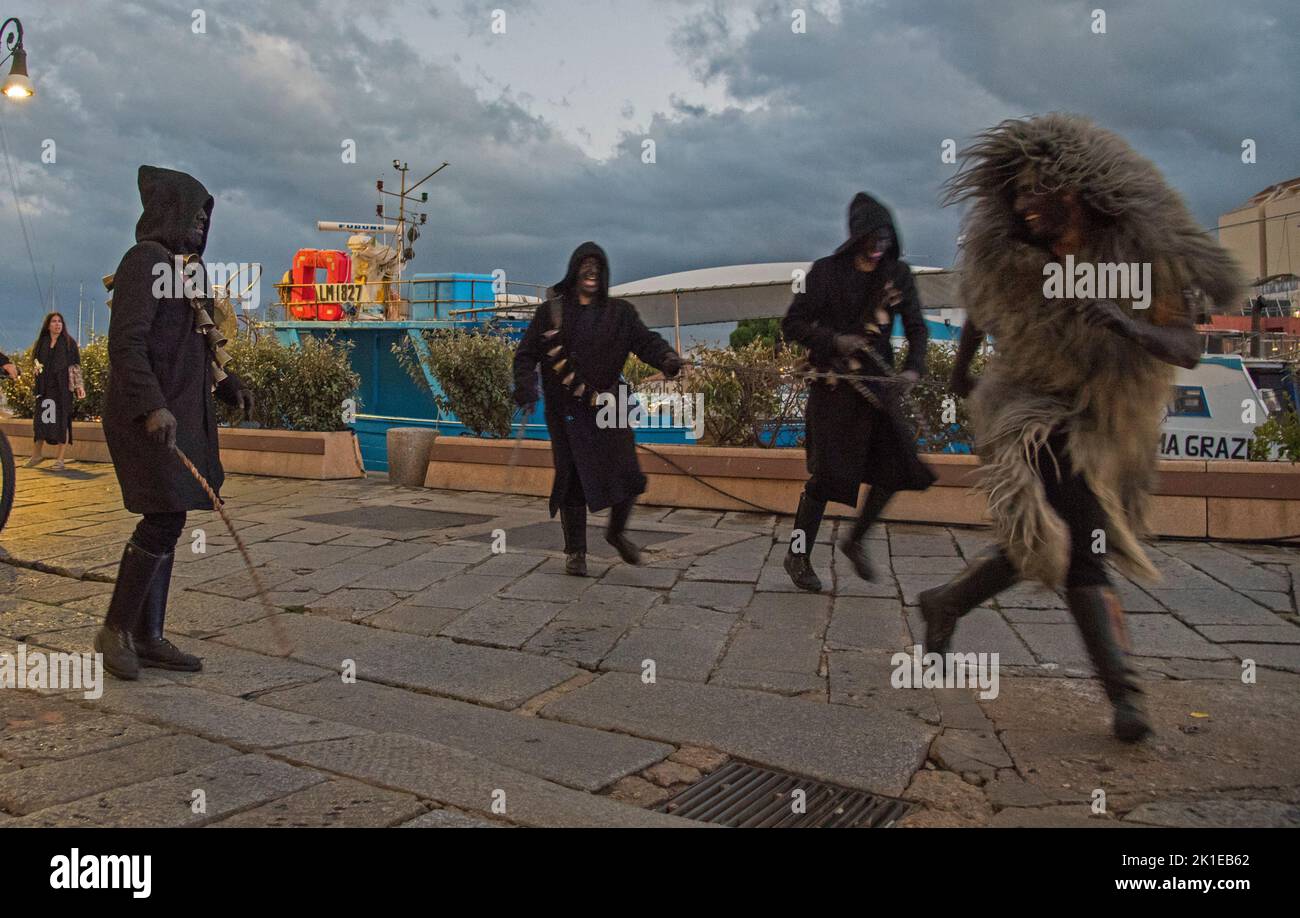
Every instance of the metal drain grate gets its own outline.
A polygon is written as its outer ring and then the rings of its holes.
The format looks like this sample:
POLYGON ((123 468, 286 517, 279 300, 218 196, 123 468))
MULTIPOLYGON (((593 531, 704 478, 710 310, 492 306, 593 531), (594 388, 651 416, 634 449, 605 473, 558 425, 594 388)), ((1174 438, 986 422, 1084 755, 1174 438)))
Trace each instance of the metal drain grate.
POLYGON ((662 804, 656 809, 675 816, 732 827, 753 828, 808 828, 889 827, 913 808, 908 802, 841 787, 740 762, 732 761, 662 804), (805 813, 794 813, 794 790, 804 790, 805 813))

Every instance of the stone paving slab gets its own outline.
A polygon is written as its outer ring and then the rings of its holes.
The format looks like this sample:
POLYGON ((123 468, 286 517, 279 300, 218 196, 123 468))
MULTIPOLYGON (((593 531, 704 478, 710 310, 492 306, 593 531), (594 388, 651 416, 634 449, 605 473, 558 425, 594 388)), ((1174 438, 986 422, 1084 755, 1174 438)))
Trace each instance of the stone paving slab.
POLYGON ((1157 735, 1139 748, 1125 747, 1110 735, 1110 709, 1097 683, 1091 680, 1042 680, 1002 676, 999 697, 982 705, 1021 773, 1032 763, 1032 784, 1061 802, 1086 802, 1093 787, 1107 788, 1107 794, 1126 793, 1151 796, 1179 791, 1288 786, 1296 783, 1294 718, 1300 703, 1300 678, 1275 672, 1252 686, 1232 681, 1183 681, 1143 679, 1144 700, 1157 735), (1192 712, 1210 715, 1197 719, 1192 712))
MULTIPOLYGON (((27 766, 85 756, 161 737, 166 731, 150 724, 141 723, 130 718, 99 713, 92 714, 89 709, 82 709, 70 721, 62 717, 56 722, 13 733, 7 731, 0 735, 4 741, 0 749, 0 754, 5 760, 27 766)), ((12 715, 6 710, 6 717, 12 719, 12 715)))
POLYGON ((140 687, 114 681, 97 704, 105 710, 128 715, 248 749, 269 749, 284 745, 320 739, 342 737, 369 732, 364 728, 275 709, 202 689, 178 686, 140 687))
POLYGON ((193 736, 183 735, 158 736, 141 741, 67 759, 0 774, 0 807, 12 814, 23 815, 123 786, 178 773, 221 759, 239 755, 235 750, 193 736))
POLYGON ((897 795, 906 787, 912 773, 922 764, 935 730, 886 708, 870 710, 776 697, 767 693, 663 680, 648 686, 632 675, 611 672, 553 701, 542 710, 543 716, 602 729, 623 731, 672 743, 704 746, 761 764, 860 789, 897 795))
POLYGON ((400 828, 505 828, 507 824, 471 817, 454 810, 444 809, 434 809, 403 824, 400 828))
POLYGON ((413 605, 408 600, 366 618, 364 623, 369 627, 421 635, 428 637, 438 634, 442 629, 467 613, 465 610, 436 608, 427 606, 413 605))
POLYGON ((491 814, 522 825, 561 827, 685 827, 699 824, 661 814, 645 811, 602 797, 581 793, 438 743, 398 734, 380 734, 369 738, 305 744, 280 750, 278 754, 288 760, 388 788, 410 792, 418 796, 486 816, 491 814), (504 813, 493 813, 493 802, 504 803, 504 813))
POLYGON ((572 606, 546 626, 525 645, 524 650, 532 653, 543 654, 574 663, 585 668, 595 669, 628 629, 639 621, 643 614, 641 610, 623 606, 589 605, 580 603, 572 606))
POLYGON ((213 823, 212 828, 353 828, 386 827, 403 824, 425 812, 425 807, 414 795, 378 788, 348 779, 330 779, 213 823))
MULTIPOLYGON (((428 638, 307 616, 285 615, 277 617, 290 644, 289 657, 340 672, 344 660, 355 660, 357 678, 441 694, 498 707, 512 708, 572 677, 576 671, 558 662, 516 652, 456 643, 442 638, 428 638)), ((268 622, 258 622, 231 630, 217 639, 222 643, 253 650, 276 647, 275 636, 268 622)))
MULTIPOLYGON (((1038 661, 1016 632, 1002 617, 992 610, 984 608, 976 608, 960 619, 951 642, 950 651, 956 653, 998 653, 1000 665, 1036 665, 1038 661)), ((919 607, 910 607, 907 611, 908 624, 914 636, 923 636, 924 625, 920 615, 919 607)))
POLYGON ((269 759, 261 755, 253 754, 218 760, 174 775, 160 777, 38 811, 13 822, 13 826, 59 827, 153 827, 166 828, 204 825, 303 789, 326 778, 320 773, 269 759), (195 812, 195 791, 201 791, 206 812, 195 812))
POLYGON ((1300 628, 1288 623, 1279 622, 1273 625, 1211 625, 1199 626, 1196 630, 1208 640, 1218 643, 1238 642, 1243 643, 1282 644, 1300 644, 1300 628))
POLYGON ((1243 625, 1276 623, 1277 615, 1252 600, 1223 586, 1217 586, 1176 590, 1164 589, 1152 589, 1149 593, 1167 608, 1173 610, 1180 619, 1192 625, 1219 625, 1236 624, 1243 625))
POLYGON ((344 684, 337 682, 270 693, 258 699, 263 704, 349 723, 386 733, 400 733, 441 743, 554 782, 583 790, 596 791, 663 759, 674 750, 669 745, 506 712, 494 709, 369 683, 344 684))
POLYGON ((1187 828, 1225 827, 1238 828, 1300 828, 1300 803, 1267 799, 1200 798, 1189 800, 1152 802, 1139 805, 1124 815, 1124 822, 1166 827, 1187 828))
POLYGON ((1260 666, 1300 673, 1300 648, 1296 645, 1266 644, 1251 644, 1236 643, 1224 645, 1225 650, 1243 660, 1254 660, 1260 666))
POLYGON ((728 583, 709 581, 691 581, 685 580, 677 583, 669 594, 668 602, 711 609, 723 612, 739 612, 748 605, 754 594, 752 585, 741 583, 728 583))
POLYGON ((830 623, 825 635, 825 645, 834 648, 902 650, 912 642, 900 600, 894 598, 842 597, 835 598, 830 623))
POLYGON ((628 632, 600 663, 601 669, 641 674, 646 671, 646 661, 653 662, 655 678, 675 679, 702 682, 707 680, 726 644, 727 632, 708 628, 684 629, 643 626, 628 632))
POLYGON ((406 602, 412 605, 423 605, 438 608, 467 610, 493 596, 510 585, 514 578, 509 576, 458 574, 406 598, 406 602))

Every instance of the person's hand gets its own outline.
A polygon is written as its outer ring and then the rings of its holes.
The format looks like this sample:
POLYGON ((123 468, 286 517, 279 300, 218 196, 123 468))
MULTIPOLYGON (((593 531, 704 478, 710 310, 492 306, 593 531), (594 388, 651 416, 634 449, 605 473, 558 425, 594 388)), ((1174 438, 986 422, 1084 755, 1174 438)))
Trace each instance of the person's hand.
POLYGON ((672 353, 663 361, 663 371, 666 377, 670 379, 677 376, 686 363, 678 354, 672 353))
POLYGON ((86 390, 82 387, 78 387, 74 394, 78 400, 84 400, 86 397, 86 390))
POLYGON ((839 334, 834 337, 834 347, 839 355, 847 357, 867 348, 869 343, 863 335, 839 334))
POLYGON ((969 397, 975 386, 975 382, 967 370, 963 369, 959 371, 955 369, 949 381, 950 388, 957 396, 963 398, 969 397))
POLYGON ((7 363, 0 367, 10 378, 18 379, 19 373, 17 366, 12 363, 7 363))
POLYGON ((169 449, 173 448, 176 443, 177 421, 174 415, 166 408, 158 408, 150 412, 144 419, 144 426, 146 434, 156 443, 169 449))

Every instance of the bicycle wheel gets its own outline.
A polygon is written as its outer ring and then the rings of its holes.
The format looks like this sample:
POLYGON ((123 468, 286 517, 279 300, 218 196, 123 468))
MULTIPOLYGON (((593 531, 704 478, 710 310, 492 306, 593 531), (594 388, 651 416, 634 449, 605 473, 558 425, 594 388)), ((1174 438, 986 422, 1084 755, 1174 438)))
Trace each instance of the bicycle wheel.
POLYGON ((0 531, 3 529, 9 517, 14 501, 16 478, 14 458, 10 444, 5 434, 0 431, 0 531))

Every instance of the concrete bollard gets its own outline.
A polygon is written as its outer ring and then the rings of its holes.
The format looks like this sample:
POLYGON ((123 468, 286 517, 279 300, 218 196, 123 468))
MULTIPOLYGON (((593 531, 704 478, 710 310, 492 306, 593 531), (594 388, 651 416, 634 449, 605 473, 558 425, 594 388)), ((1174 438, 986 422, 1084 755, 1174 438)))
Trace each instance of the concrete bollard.
POLYGON ((388 429, 386 437, 387 445, 388 476, 391 484, 408 487, 422 487, 425 481, 430 454, 438 433, 433 428, 415 427, 394 427, 388 429))

